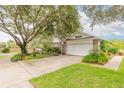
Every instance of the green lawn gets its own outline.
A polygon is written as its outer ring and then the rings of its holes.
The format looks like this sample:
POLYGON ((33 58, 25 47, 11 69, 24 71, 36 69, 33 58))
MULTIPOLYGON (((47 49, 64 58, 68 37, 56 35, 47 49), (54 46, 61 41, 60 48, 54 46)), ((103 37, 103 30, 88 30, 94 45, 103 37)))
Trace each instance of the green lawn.
POLYGON ((120 69, 117 71, 110 70, 108 69, 100 68, 92 66, 89 64, 75 64, 64 68, 54 72, 46 74, 42 76, 35 78, 29 81, 35 86, 33 87, 48 88, 91 88, 95 87, 106 88, 113 88, 115 87, 120 88, 124 87, 124 58, 121 64, 120 69))
POLYGON ((0 60, 2 58, 4 58, 4 56, 0 56, 0 60))
POLYGON ((54 54, 56 53, 52 54, 44 54, 34 53, 30 53, 30 54, 23 57, 23 59, 22 59, 22 55, 20 54, 15 54, 15 55, 11 57, 11 61, 13 62, 22 61, 20 60, 26 60, 39 59, 52 56, 58 56, 60 54, 54 54))

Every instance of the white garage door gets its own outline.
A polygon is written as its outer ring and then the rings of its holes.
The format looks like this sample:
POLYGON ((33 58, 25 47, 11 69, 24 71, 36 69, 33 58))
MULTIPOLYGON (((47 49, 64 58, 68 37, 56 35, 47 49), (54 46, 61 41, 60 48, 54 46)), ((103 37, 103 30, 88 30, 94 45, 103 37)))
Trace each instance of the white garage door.
POLYGON ((66 54, 74 55, 78 55, 83 56, 87 55, 89 52, 93 47, 93 45, 89 43, 90 44, 83 43, 85 44, 81 43, 83 44, 67 44, 66 47, 66 54))

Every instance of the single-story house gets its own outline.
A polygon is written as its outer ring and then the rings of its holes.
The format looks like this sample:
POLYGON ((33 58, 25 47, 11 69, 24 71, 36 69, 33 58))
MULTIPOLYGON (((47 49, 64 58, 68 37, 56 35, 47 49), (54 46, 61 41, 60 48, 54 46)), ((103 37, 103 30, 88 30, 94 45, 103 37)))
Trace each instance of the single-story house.
MULTIPOLYGON (((89 35, 85 33, 79 33, 81 34, 77 33, 79 34, 74 34, 74 35, 70 37, 72 38, 68 38, 64 44, 64 53, 67 55, 74 55, 83 56, 87 55, 90 51, 92 49, 100 49, 100 39, 96 37, 89 35)), ((59 40, 55 39, 53 43, 54 43, 54 46, 59 47, 60 47, 60 43, 59 40)))

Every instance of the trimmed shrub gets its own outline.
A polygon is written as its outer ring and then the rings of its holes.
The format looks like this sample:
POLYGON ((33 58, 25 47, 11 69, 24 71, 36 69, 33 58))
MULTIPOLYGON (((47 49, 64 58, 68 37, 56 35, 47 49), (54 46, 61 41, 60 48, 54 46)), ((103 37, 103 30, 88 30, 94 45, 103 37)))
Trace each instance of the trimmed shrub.
POLYGON ((109 48, 108 52, 109 52, 113 54, 114 54, 118 53, 119 49, 117 48, 109 48))
POLYGON ((18 54, 14 55, 12 58, 11 56, 11 61, 14 62, 22 60, 22 55, 21 54, 18 54))
POLYGON ((109 42, 102 40, 100 43, 100 48, 103 52, 107 52, 110 47, 111 46, 109 42))
POLYGON ((34 57, 38 56, 36 55, 41 53, 36 52, 33 52, 31 55, 34 57))
POLYGON ((21 54, 17 54, 12 57, 11 60, 13 62, 24 60, 37 59, 51 56, 58 56, 58 54, 57 53, 47 54, 34 53, 30 53, 32 54, 29 54, 25 56, 21 57, 23 56, 21 54))
POLYGON ((93 63, 98 63, 102 64, 106 63, 109 59, 109 56, 106 54, 102 52, 96 53, 98 52, 91 52, 91 53, 85 56, 84 56, 82 61, 84 62, 93 63))
POLYGON ((53 53, 58 53, 58 55, 61 51, 60 48, 56 47, 53 47, 52 49, 53 53))
POLYGON ((43 53, 45 53, 48 54, 46 53, 51 54, 59 54, 60 53, 60 49, 57 47, 48 47, 43 49, 43 53))
POLYGON ((2 51, 2 53, 10 53, 10 48, 9 47, 5 47, 2 51))
POLYGON ((100 47, 103 52, 108 52, 109 56, 110 55, 118 53, 119 49, 116 45, 116 47, 112 44, 108 42, 103 40, 104 41, 101 41, 100 47))

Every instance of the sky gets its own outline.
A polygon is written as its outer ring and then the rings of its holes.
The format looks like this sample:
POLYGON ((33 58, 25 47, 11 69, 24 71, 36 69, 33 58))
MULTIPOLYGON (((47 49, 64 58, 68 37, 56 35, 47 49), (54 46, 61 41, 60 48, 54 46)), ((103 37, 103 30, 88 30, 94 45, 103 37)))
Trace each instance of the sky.
POLYGON ((118 22, 113 22, 113 23, 106 25, 98 25, 94 26, 93 31, 91 29, 89 24, 84 25, 84 29, 85 27, 84 32, 90 34, 94 36, 96 36, 102 39, 109 40, 117 39, 115 40, 119 39, 117 40, 124 40, 124 24, 123 26, 124 23, 118 22))
POLYGON ((14 40, 11 38, 12 37, 2 32, 0 32, 0 42, 7 42, 9 40, 14 40))
MULTIPOLYGON (((82 30, 83 32, 91 35, 96 36, 102 39, 106 40, 110 40, 115 39, 124 40, 124 24, 123 26, 124 23, 120 22, 114 22, 107 25, 95 25, 93 31, 91 31, 90 24, 88 20, 89 20, 87 16, 82 12, 79 12, 80 16, 81 14, 81 20, 80 18, 83 28, 85 29, 82 30)), ((2 32, 0 32, 0 42, 5 42, 9 40, 12 40, 12 38, 8 35, 2 32)))
POLYGON ((83 32, 91 35, 96 36, 102 39, 107 40, 114 40, 112 39, 116 40, 114 39, 119 40, 124 40, 124 22, 113 22, 109 24, 105 25, 95 25, 93 28, 93 32, 91 29, 88 17, 82 12, 79 12, 81 16, 81 20, 84 30, 83 28, 83 32))

